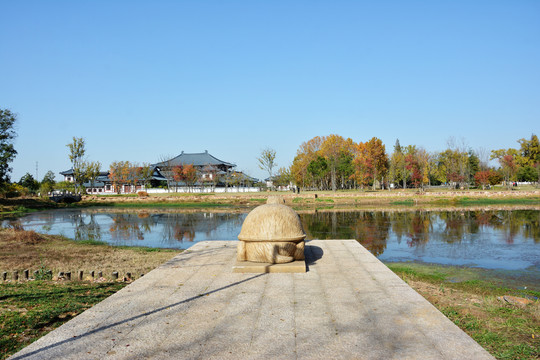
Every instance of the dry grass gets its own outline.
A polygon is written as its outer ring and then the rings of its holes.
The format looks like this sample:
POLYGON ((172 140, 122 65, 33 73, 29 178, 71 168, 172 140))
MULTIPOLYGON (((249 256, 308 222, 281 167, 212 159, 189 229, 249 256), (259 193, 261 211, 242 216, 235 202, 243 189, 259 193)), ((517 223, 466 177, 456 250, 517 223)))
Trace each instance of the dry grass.
POLYGON ((121 248, 98 244, 83 244, 58 236, 43 235, 34 232, 17 229, 0 229, 0 271, 8 271, 29 269, 33 271, 42 268, 53 271, 53 273, 70 271, 74 274, 81 269, 87 274, 91 271, 102 271, 104 275, 109 274, 113 271, 118 271, 121 275, 130 272, 137 276, 153 269, 170 259, 180 251, 146 249, 136 248, 121 248))

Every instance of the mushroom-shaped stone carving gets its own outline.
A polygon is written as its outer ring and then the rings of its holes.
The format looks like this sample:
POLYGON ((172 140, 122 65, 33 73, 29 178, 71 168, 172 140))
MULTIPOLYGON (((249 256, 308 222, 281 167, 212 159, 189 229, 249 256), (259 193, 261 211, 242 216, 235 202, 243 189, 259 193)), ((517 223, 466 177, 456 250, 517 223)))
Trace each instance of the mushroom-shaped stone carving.
POLYGON ((250 212, 244 221, 240 234, 238 236, 239 241, 237 257, 237 261, 245 261, 271 263, 285 263, 304 259, 304 240, 306 236, 299 217, 295 211, 289 207, 282 204, 273 203, 259 206, 250 212))

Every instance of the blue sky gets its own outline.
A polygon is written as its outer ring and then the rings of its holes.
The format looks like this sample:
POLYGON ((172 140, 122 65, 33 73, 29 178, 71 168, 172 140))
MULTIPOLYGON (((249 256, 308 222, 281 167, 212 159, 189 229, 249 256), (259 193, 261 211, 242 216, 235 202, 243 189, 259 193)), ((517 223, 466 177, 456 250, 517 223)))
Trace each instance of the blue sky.
POLYGON ((290 166, 300 144, 318 135, 340 134, 357 142, 379 137, 390 153, 397 138, 402 145, 414 144, 435 152, 446 148, 448 138, 463 139, 473 150, 518 147, 517 140, 540 132, 540 1, 224 1, 0 1, 0 108, 8 108, 18 114, 16 148, 19 154, 13 164, 12 180, 18 180, 27 172, 35 174, 38 161, 40 180, 48 169, 57 172, 70 168, 67 145, 74 136, 85 138, 88 159, 100 161, 104 169, 117 160, 157 163, 162 155, 207 151, 255 177, 266 177, 257 165, 257 157, 266 146, 276 150, 278 166, 290 166))

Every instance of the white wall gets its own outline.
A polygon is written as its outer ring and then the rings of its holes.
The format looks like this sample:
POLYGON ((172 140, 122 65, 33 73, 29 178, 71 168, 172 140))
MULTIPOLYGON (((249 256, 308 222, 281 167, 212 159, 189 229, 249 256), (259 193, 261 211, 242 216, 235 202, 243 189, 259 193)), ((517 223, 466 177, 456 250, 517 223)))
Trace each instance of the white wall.
MULTIPOLYGON (((194 188, 190 190, 186 187, 179 187, 175 192, 182 193, 202 193, 200 192, 209 193, 213 192, 218 193, 222 193, 229 192, 227 193, 255 192, 259 192, 261 188, 255 187, 228 187, 227 189, 224 187, 216 187, 214 190, 210 187, 205 187, 203 192, 203 188, 194 188)), ((145 190, 150 194, 155 193, 168 193, 167 189, 157 188, 153 188, 145 190)), ((174 193, 175 189, 171 187, 170 193, 174 193)))

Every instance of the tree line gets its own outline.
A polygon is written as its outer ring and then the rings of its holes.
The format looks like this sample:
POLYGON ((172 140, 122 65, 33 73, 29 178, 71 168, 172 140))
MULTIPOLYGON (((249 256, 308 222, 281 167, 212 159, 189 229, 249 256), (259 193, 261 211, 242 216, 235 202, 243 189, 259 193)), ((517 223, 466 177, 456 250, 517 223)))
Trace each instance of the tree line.
POLYGON ((512 148, 487 151, 483 149, 474 151, 463 142, 458 142, 454 139, 449 139, 447 148, 440 152, 430 152, 417 145, 401 145, 398 139, 393 147, 393 151, 389 154, 381 140, 375 137, 365 142, 355 143, 352 139, 333 134, 326 136, 317 136, 301 144, 289 169, 280 168, 278 176, 287 177, 300 188, 322 190, 353 189, 390 189, 391 187, 423 189, 427 186, 445 184, 452 188, 467 188, 474 186, 485 188, 503 182, 509 186, 515 181, 532 182, 540 182, 540 143, 537 136, 532 134, 530 139, 518 139, 519 149, 512 148), (499 167, 490 166, 490 160, 498 160, 499 167))

